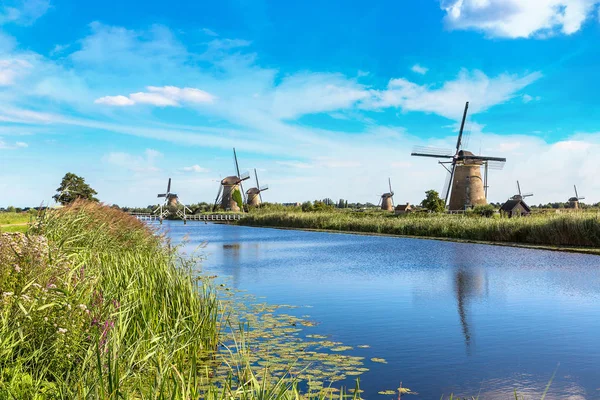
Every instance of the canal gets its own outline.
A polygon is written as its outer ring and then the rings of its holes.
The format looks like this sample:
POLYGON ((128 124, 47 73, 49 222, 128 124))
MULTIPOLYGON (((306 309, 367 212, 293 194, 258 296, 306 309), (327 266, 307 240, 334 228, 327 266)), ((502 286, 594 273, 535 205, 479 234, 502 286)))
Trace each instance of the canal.
POLYGON ((227 277, 231 286, 265 298, 270 303, 310 306, 310 318, 320 323, 306 332, 323 334, 354 348, 350 353, 363 357, 369 371, 360 376, 364 398, 392 398, 376 394, 383 390, 396 389, 400 383, 418 393, 408 398, 429 399, 452 393, 491 399, 510 399, 515 389, 527 398, 538 399, 555 372, 547 399, 600 399, 600 257, 588 255, 516 248, 415 239, 338 234, 257 228, 213 224, 168 222, 162 227, 176 243, 186 240, 185 250, 189 252, 206 243, 201 252, 206 258, 202 266, 204 273, 227 277), (373 357, 386 359, 387 364, 370 362, 373 357), (356 348, 367 343, 371 348, 356 348))

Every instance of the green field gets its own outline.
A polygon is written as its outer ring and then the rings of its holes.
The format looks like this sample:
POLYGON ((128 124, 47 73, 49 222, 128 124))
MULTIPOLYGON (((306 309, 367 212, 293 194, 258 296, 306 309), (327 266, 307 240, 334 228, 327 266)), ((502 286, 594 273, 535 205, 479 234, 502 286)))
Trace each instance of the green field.
POLYGON ((270 211, 268 209, 251 212, 239 221, 241 225, 325 230, 437 238, 489 242, 512 243, 536 246, 572 247, 592 251, 600 247, 600 212, 581 212, 537 214, 528 217, 510 218, 496 216, 487 218, 477 215, 457 215, 418 213, 398 216, 380 211, 360 212, 344 210, 336 210, 317 212, 300 212, 270 211))
POLYGON ((0 212, 0 232, 23 232, 27 231, 29 223, 35 218, 35 214, 24 212, 20 213, 8 212, 0 212))

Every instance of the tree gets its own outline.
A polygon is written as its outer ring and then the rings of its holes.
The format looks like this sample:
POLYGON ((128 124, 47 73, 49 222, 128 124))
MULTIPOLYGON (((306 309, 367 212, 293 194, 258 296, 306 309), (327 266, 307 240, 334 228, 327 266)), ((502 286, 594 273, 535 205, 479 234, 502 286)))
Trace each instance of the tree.
POLYGON ((430 190, 425 192, 427 197, 421 202, 421 206, 432 212, 445 212, 445 204, 444 200, 440 199, 438 192, 434 190, 430 190))
POLYGON ((57 193, 52 197, 55 201, 64 205, 69 204, 78 199, 83 199, 96 202, 100 200, 94 197, 98 193, 86 183, 84 178, 68 172, 62 179, 60 186, 56 189, 57 193))

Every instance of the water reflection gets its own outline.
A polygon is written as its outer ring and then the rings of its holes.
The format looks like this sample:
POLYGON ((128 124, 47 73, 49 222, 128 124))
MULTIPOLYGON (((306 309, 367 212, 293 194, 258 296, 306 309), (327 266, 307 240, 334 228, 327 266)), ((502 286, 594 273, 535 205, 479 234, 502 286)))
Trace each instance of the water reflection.
POLYGON ((328 335, 331 339, 354 347, 354 354, 365 357, 369 371, 360 379, 366 398, 376 398, 378 391, 396 387, 400 379, 421 394, 412 399, 440 398, 442 393, 460 393, 466 396, 482 394, 481 398, 492 399, 506 398, 515 389, 526 396, 543 392, 557 364, 561 366, 546 398, 599 398, 600 366, 600 318, 600 257, 522 249, 420 240, 384 238, 197 224, 173 225, 171 235, 176 241, 189 232, 191 245, 207 241, 207 259, 202 268, 209 273, 232 277, 234 286, 278 304, 311 305, 310 311, 299 309, 298 314, 307 313, 321 323, 309 333, 328 335), (384 357, 389 364, 368 363, 371 357, 384 357), (362 344, 371 345, 369 349, 357 348, 362 344))
POLYGON ((460 267, 455 271, 454 278, 454 286, 457 303, 458 313, 466 348, 467 354, 471 355, 472 334, 468 315, 469 311, 469 302, 475 297, 481 297, 486 294, 487 280, 482 270, 460 267))

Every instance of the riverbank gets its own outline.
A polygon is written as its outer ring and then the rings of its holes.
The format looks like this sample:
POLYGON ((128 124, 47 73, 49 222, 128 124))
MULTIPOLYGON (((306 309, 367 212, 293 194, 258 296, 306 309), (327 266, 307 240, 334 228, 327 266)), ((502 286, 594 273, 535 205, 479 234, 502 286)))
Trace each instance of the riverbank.
POLYGON ((533 248, 560 251, 580 252, 600 255, 600 218, 597 213, 586 213, 534 216, 523 218, 488 218, 477 216, 443 215, 405 215, 397 216, 385 213, 366 213, 333 211, 327 212, 266 212, 250 213, 239 221, 240 225, 263 227, 312 230, 342 233, 370 234, 427 239, 449 240, 463 242, 533 248))
POLYGON ((26 235, 2 233, 0 239, 0 398, 95 398, 102 399, 133 398, 284 399, 298 398, 302 389, 308 398, 319 398, 332 391, 327 386, 348 376, 358 376, 365 371, 359 358, 331 352, 342 344, 304 335, 314 322, 284 312, 285 308, 239 298, 235 292, 207 277, 198 277, 195 260, 180 255, 165 239, 131 216, 98 204, 81 202, 59 210, 53 210, 40 217, 26 235))

